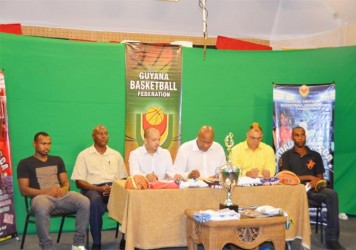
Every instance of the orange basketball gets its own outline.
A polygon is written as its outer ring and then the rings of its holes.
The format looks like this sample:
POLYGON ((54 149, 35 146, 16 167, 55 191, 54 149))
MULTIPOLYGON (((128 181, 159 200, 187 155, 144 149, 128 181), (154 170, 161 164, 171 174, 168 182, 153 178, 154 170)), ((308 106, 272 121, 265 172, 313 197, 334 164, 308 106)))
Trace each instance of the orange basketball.
POLYGON ((164 114, 162 109, 156 106, 152 106, 154 107, 149 108, 146 113, 146 118, 149 124, 152 125, 156 125, 160 124, 163 120, 164 118, 164 114))
POLYGON ((130 189, 141 190, 148 189, 148 182, 147 178, 142 175, 132 175, 134 176, 129 176, 126 181, 125 186, 126 189, 130 189))
POLYGON ((286 185, 296 185, 300 183, 300 181, 297 175, 294 173, 290 171, 283 170, 275 175, 275 177, 279 178, 279 182, 286 185))

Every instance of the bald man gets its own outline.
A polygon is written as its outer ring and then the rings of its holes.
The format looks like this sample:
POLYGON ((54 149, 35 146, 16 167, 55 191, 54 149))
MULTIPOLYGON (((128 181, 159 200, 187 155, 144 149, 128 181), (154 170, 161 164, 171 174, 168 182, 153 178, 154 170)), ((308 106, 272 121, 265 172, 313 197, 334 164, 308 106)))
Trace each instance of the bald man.
POLYGON ((206 125, 201 127, 197 135, 196 139, 189 141, 183 144, 179 147, 175 161, 174 166, 178 172, 177 174, 185 178, 205 178, 216 177, 216 171, 218 167, 220 167, 226 163, 226 158, 224 150, 222 146, 218 143, 214 141, 214 129, 210 126, 206 125))
POLYGON ((160 140, 161 136, 159 131, 155 128, 151 127, 145 130, 144 135, 144 145, 141 146, 132 151, 131 152, 129 158, 130 171, 130 175, 136 175, 138 174, 146 176, 149 182, 153 182, 157 180, 168 179, 172 178, 174 173, 172 158, 170 152, 166 149, 160 148, 160 140))
POLYGON ((111 189, 111 185, 114 180, 122 179, 127 177, 127 173, 123 158, 119 152, 111 148, 107 145, 109 140, 109 134, 107 128, 102 125, 98 125, 93 129, 92 136, 94 144, 86 149, 79 153, 72 174, 71 179, 76 182, 77 187, 81 189, 82 194, 88 197, 90 201, 90 218, 89 220, 91 233, 93 240, 92 250, 101 250, 101 231, 103 222, 102 217, 107 209, 107 205, 111 189))

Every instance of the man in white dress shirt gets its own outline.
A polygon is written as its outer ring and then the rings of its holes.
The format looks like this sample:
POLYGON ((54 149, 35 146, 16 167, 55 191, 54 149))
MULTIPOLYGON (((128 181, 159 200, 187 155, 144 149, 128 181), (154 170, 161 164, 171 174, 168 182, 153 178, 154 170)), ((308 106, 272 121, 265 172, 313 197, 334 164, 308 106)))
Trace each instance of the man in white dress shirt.
POLYGON ((174 164, 175 168, 179 171, 178 174, 184 178, 206 178, 215 177, 217 168, 220 167, 226 163, 226 158, 224 150, 222 146, 218 143, 214 141, 214 131, 212 127, 205 125, 199 131, 196 139, 187 142, 181 145, 178 151, 174 164))
POLYGON ((131 152, 129 157, 130 175, 138 175, 138 174, 146 176, 149 182, 152 182, 157 180, 161 180, 173 177, 174 172, 173 163, 170 152, 166 149, 160 148, 160 132, 155 128, 151 127, 146 129, 144 133, 144 145, 141 146, 132 151, 131 152))

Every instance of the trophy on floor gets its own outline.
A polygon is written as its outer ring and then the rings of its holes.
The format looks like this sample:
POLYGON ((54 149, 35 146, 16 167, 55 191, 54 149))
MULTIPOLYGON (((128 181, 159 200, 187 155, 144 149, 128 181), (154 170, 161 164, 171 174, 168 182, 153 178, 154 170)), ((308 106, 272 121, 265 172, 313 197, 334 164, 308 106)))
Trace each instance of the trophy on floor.
POLYGON ((233 165, 231 158, 231 150, 234 144, 233 138, 233 134, 230 132, 225 138, 225 145, 227 149, 227 163, 220 168, 220 172, 221 184, 222 188, 227 192, 227 198, 223 204, 220 204, 220 209, 227 208, 234 210, 238 213, 238 205, 234 204, 233 203, 231 199, 231 195, 235 186, 237 186, 240 170, 238 167, 233 165))

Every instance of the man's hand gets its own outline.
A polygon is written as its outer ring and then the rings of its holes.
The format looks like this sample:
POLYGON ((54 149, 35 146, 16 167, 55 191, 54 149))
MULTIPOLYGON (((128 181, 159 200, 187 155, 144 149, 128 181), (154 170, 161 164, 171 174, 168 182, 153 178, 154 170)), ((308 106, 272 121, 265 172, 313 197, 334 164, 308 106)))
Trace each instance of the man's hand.
POLYGON ((111 191, 111 186, 107 184, 104 184, 106 185, 101 186, 101 192, 103 195, 104 196, 109 196, 111 191))
POLYGON ((147 178, 149 182, 153 182, 158 181, 158 176, 156 174, 152 173, 148 174, 147 173, 146 178, 147 178))
POLYGON ((197 170, 193 170, 190 174, 189 172, 188 178, 190 179, 195 178, 196 179, 200 177, 200 172, 197 170))
POLYGON ((49 189, 48 192, 49 192, 48 195, 57 198, 65 196, 67 193, 67 188, 61 187, 54 187, 56 188, 49 189))
POLYGON ((184 179, 183 176, 182 176, 179 174, 175 174, 173 178, 174 181, 177 182, 182 181, 184 179))
POLYGON ((254 168, 246 172, 246 176, 253 178, 257 178, 259 174, 259 170, 258 168, 254 168))
POLYGON ((315 177, 313 177, 310 181, 311 186, 314 190, 319 180, 321 180, 321 178, 315 177))
POLYGON ((263 169, 262 172, 263 179, 269 179, 270 177, 270 171, 266 169, 263 169))

